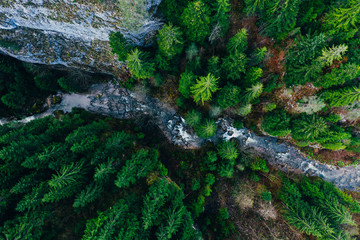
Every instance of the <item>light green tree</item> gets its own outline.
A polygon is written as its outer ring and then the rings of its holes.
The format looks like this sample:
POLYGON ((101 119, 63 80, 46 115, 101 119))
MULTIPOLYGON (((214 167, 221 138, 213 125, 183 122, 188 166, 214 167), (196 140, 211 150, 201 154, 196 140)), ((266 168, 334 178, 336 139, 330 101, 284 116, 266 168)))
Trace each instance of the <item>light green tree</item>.
POLYGON ((133 50, 131 50, 127 57, 127 66, 130 70, 134 77, 138 79, 145 79, 153 76, 154 74, 154 64, 148 60, 148 57, 146 53, 142 52, 136 48, 133 50))
POLYGON ((200 101, 201 101, 203 105, 205 101, 211 100, 212 94, 218 90, 219 90, 218 86, 218 82, 219 78, 214 77, 210 72, 206 77, 201 77, 197 80, 196 84, 191 87, 191 91, 194 97, 194 101, 198 103, 200 101))
POLYGON ((165 24, 163 28, 159 30, 158 35, 159 39, 158 40, 159 50, 161 54, 169 59, 171 59, 176 55, 182 52, 183 46, 183 42, 182 33, 179 27, 174 26, 170 23, 171 24, 165 24))

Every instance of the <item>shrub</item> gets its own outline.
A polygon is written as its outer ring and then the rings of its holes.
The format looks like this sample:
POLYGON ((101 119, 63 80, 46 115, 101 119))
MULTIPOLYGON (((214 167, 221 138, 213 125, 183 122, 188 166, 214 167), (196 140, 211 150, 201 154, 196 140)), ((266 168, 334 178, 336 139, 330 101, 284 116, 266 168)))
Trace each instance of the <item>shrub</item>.
POLYGON ((267 166, 267 162, 263 159, 259 158, 256 158, 255 160, 250 163, 250 168, 254 171, 261 171, 265 173, 269 172, 269 170, 267 166))
POLYGON ((265 201, 270 202, 272 198, 271 192, 267 191, 263 191, 261 194, 261 198, 265 201))
POLYGON ((268 103, 267 105, 266 103, 265 110, 266 112, 270 112, 274 110, 275 108, 276 110, 277 105, 274 103, 268 103))

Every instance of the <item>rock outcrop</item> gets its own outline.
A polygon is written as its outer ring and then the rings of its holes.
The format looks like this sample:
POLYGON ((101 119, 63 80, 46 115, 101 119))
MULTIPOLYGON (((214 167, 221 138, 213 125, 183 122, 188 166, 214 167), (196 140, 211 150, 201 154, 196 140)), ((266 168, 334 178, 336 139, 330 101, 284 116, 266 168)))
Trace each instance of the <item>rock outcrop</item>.
POLYGON ((108 41, 110 32, 122 31, 127 38, 135 45, 142 46, 151 44, 154 35, 161 25, 160 20, 154 17, 161 0, 136 0, 144 6, 133 13, 131 1, 101 0, 2 0, 0 4, 0 53, 6 54, 26 62, 37 63, 49 65, 62 65, 92 72, 98 72, 115 75, 119 74, 121 70, 121 64, 111 52, 108 41))

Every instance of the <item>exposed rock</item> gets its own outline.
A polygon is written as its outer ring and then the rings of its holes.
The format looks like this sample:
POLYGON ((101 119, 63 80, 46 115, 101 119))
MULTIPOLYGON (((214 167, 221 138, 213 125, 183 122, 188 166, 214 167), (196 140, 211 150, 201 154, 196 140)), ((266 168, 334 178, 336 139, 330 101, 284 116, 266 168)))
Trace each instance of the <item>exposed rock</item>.
POLYGON ((154 15, 161 0, 147 0, 142 16, 135 15, 139 20, 135 24, 133 20, 134 14, 125 13, 123 9, 117 5, 115 0, 113 4, 101 3, 97 0, 74 0, 6 0, 0 2, 0 52, 11 56, 23 61, 51 65, 62 65, 92 72, 98 72, 110 74, 117 76, 121 73, 122 65, 112 53, 109 44, 109 32, 122 31, 127 38, 135 45, 143 46, 150 45, 156 32, 161 27, 161 22, 154 15))
MULTIPOLYGON (((75 107, 83 108, 91 112, 110 116, 123 119, 135 119, 144 115, 148 116, 151 120, 171 142, 184 148, 196 148, 201 146, 205 141, 196 136, 189 128, 184 119, 176 113, 174 109, 154 98, 144 97, 139 94, 135 94, 126 89, 110 84, 99 84, 93 85, 87 94, 63 94, 61 103, 52 107, 42 114, 32 116, 19 121, 25 123, 37 118, 53 114, 54 111, 70 112, 75 107)), ((338 169, 332 166, 320 163, 306 157, 295 147, 287 143, 280 142, 277 138, 265 136, 258 136, 247 128, 237 129, 232 126, 231 120, 227 119, 220 119, 217 121, 218 127, 217 135, 207 141, 215 142, 223 139, 229 141, 238 141, 240 150, 246 152, 257 155, 265 159, 272 165, 286 172, 293 172, 320 177, 327 181, 332 182, 342 189, 346 188, 350 190, 359 191, 360 181, 360 165, 340 168, 338 169)), ((2 119, 0 123, 6 123, 2 119)))

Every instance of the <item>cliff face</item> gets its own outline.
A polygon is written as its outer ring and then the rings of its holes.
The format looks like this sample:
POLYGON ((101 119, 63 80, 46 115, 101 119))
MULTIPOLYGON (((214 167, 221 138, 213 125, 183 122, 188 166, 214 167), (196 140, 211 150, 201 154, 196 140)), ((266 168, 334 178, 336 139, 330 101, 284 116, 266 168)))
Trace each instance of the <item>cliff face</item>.
POLYGON ((118 0, 0 0, 0 52, 9 55, 26 62, 54 65, 60 64, 69 67, 73 67, 88 71, 118 74, 121 68, 121 64, 111 52, 108 41, 110 31, 122 31, 127 38, 135 45, 150 45, 154 35, 162 23, 154 15, 161 0, 136 0, 137 6, 132 5, 134 1, 118 0))

